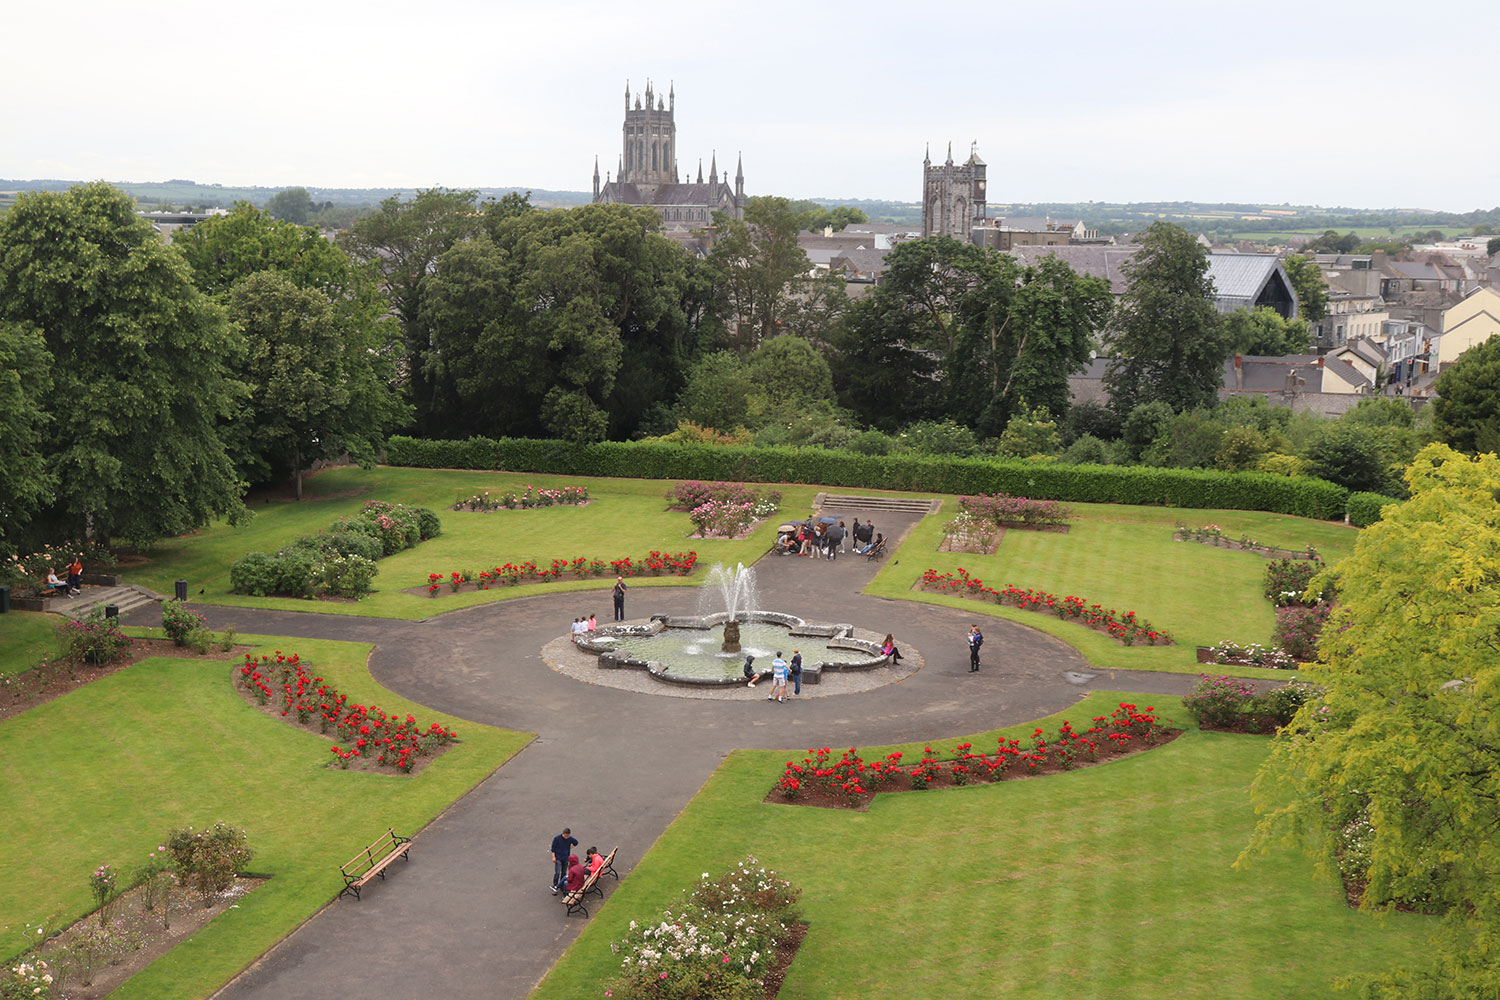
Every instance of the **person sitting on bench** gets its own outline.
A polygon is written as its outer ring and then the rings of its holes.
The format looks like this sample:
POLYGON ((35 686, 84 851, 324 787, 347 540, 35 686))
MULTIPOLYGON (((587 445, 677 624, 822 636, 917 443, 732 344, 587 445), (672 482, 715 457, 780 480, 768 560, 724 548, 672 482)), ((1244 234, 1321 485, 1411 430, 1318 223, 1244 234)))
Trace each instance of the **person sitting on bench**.
POLYGON ((884 537, 882 533, 876 535, 873 541, 869 542, 861 548, 855 551, 860 554, 867 554, 883 544, 884 537))
POLYGON ((747 656, 743 668, 743 674, 748 680, 747 687, 753 688, 760 678, 764 676, 764 672, 756 671, 753 666, 755 658, 753 654, 747 656))
POLYGON ((64 594, 71 597, 74 593, 68 586, 66 582, 58 578, 53 568, 49 568, 45 588, 47 593, 54 594, 64 594))

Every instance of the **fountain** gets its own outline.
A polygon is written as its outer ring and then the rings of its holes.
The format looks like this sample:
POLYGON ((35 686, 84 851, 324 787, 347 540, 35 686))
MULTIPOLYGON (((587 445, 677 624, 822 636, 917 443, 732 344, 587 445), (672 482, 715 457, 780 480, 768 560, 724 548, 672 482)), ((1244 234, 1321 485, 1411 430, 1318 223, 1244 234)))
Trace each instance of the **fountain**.
POLYGON ((754 570, 739 563, 734 570, 717 564, 708 571, 708 582, 699 593, 697 616, 653 615, 649 624, 601 626, 594 634, 576 643, 579 650, 599 655, 599 667, 644 669, 655 679, 677 684, 720 686, 743 684, 741 653, 753 655, 764 672, 778 651, 789 657, 794 648, 802 651, 804 669, 803 684, 816 684, 824 670, 865 670, 886 664, 876 641, 855 636, 853 625, 810 623, 793 615, 759 609, 754 570), (713 634, 722 624, 722 634, 713 634))

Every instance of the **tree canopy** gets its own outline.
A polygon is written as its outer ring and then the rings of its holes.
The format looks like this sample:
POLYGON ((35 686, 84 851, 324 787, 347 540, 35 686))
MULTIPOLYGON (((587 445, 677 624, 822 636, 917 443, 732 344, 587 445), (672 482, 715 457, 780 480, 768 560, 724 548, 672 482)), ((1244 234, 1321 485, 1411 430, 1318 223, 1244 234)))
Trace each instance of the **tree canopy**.
MULTIPOLYGON (((40 445, 47 475, 56 487, 37 520, 56 537, 118 536, 139 544, 197 528, 218 514, 242 515, 241 483, 218 433, 218 423, 232 412, 243 389, 230 379, 230 368, 243 350, 242 341, 219 307, 198 290, 185 263, 137 216, 131 199, 104 183, 93 183, 56 193, 23 194, 0 220, 0 323, 29 324, 39 330, 49 356, 54 388, 45 398, 47 417, 40 445)), ((21 335, 21 349, 35 359, 35 340, 21 335)))
POLYGON ((1478 452, 1500 452, 1500 338, 1493 338, 1464 352, 1453 366, 1439 376, 1436 385, 1437 399, 1433 402, 1434 428, 1442 440, 1456 449, 1470 454, 1478 452))
POLYGON ((1244 355, 1277 356, 1304 354, 1311 348, 1312 334, 1308 322, 1300 317, 1289 321, 1269 307, 1260 306, 1253 308, 1241 307, 1223 317, 1227 350, 1244 355))
POLYGON ((1222 363, 1227 354, 1223 324, 1214 306, 1215 288, 1208 274, 1207 250, 1179 226, 1157 221, 1146 230, 1140 249, 1123 268, 1130 285, 1117 304, 1107 351, 1115 356, 1104 376, 1115 409, 1124 415, 1143 402, 1162 401, 1180 411, 1214 403, 1223 380, 1222 363))
POLYGON ((1288 254, 1281 260, 1297 297, 1299 317, 1310 323, 1316 323, 1327 315, 1327 286, 1314 259, 1301 254, 1288 254))
POLYGON ((799 220, 785 197, 756 197, 747 200, 743 220, 732 219, 725 213, 715 213, 715 226, 719 234, 709 256, 709 264, 722 289, 734 322, 737 340, 748 350, 780 333, 787 314, 793 310, 791 299, 798 279, 805 277, 810 269, 808 257, 798 244, 799 220))
POLYGON ((1412 499, 1384 511, 1381 520, 1362 531, 1351 556, 1312 582, 1311 590, 1336 582, 1339 601, 1320 644, 1319 659, 1303 675, 1322 689, 1275 738, 1271 755, 1253 785, 1261 818, 1251 846, 1264 849, 1287 833, 1309 835, 1321 856, 1366 882, 1362 907, 1412 905, 1449 914, 1430 966, 1367 978, 1365 995, 1385 998, 1493 996, 1500 987, 1500 836, 1500 598, 1500 462, 1493 454, 1470 459, 1441 444, 1422 449, 1406 475, 1412 499))
POLYGON ((276 219, 281 220, 297 225, 305 225, 310 221, 314 211, 314 206, 310 196, 306 189, 298 187, 282 191, 272 197, 267 204, 267 213, 276 219))

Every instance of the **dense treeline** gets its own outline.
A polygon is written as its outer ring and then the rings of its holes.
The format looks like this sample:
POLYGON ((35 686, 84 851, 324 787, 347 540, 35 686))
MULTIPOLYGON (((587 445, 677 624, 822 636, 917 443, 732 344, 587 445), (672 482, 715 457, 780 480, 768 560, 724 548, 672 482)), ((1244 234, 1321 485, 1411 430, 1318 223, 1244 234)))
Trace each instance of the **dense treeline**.
MULTIPOLYGON (((316 232, 242 203, 163 244, 120 191, 101 184, 23 196, 0 222, 0 453, 1 544, 11 548, 84 535, 142 542, 191 529, 218 515, 240 516, 245 485, 294 482, 319 458, 374 460, 392 430, 430 439, 481 437, 811 447, 869 456, 1013 457, 1040 466, 1098 464, 1319 476, 1348 489, 1400 495, 1399 470, 1431 434, 1403 405, 1373 401, 1335 423, 1244 402, 1214 405, 1222 360, 1233 351, 1284 351, 1306 344, 1307 327, 1256 313, 1222 318, 1206 303, 1204 251, 1182 229, 1158 222, 1129 270, 1130 291, 1116 304, 1106 283, 1048 259, 1034 265, 942 237, 898 244, 880 284, 853 300, 840 277, 815 275, 796 239, 815 209, 776 198, 750 199, 743 221, 717 217, 707 254, 686 253, 650 209, 600 205, 541 212, 522 194, 482 200, 477 191, 430 190, 388 199, 332 244, 316 232), (1106 376, 1114 407, 1070 406, 1069 380, 1100 350, 1115 357, 1106 376)), ((309 206, 295 190, 276 209, 292 216, 309 206)), ((1475 402, 1454 413, 1483 413, 1483 379, 1475 402)))

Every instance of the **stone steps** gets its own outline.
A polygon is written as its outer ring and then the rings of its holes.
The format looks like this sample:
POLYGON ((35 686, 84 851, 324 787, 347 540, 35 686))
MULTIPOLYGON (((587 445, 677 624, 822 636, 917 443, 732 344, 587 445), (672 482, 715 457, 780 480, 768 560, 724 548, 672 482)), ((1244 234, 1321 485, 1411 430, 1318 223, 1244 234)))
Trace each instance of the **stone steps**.
POLYGON ((826 493, 817 495, 814 505, 817 509, 831 508, 846 512, 852 516, 874 512, 899 513, 923 516, 937 511, 941 504, 941 500, 890 496, 861 496, 826 493))
POLYGON ((154 602, 160 602, 164 597, 140 585, 123 584, 118 586, 104 587, 86 587, 81 595, 72 599, 62 598, 52 598, 48 609, 62 614, 75 620, 81 620, 97 607, 106 607, 112 604, 117 606, 120 616, 124 617, 132 611, 154 602))

